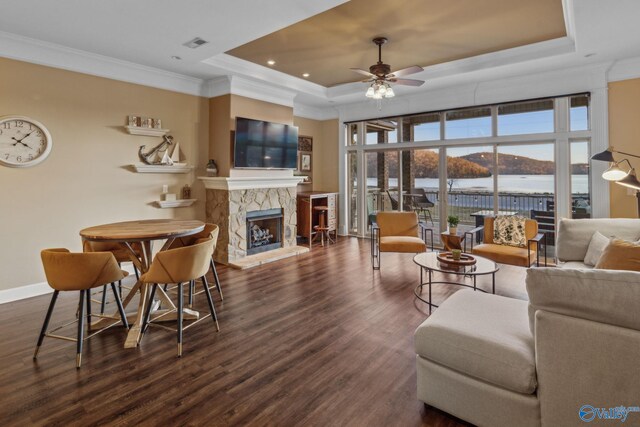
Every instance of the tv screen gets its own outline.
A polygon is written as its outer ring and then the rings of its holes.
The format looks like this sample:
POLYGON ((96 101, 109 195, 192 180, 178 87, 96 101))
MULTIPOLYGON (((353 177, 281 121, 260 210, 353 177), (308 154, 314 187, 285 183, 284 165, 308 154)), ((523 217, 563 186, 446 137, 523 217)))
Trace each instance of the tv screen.
POLYGON ((238 117, 236 123, 234 154, 234 167, 239 168, 293 169, 297 169, 297 159, 298 127, 238 117))

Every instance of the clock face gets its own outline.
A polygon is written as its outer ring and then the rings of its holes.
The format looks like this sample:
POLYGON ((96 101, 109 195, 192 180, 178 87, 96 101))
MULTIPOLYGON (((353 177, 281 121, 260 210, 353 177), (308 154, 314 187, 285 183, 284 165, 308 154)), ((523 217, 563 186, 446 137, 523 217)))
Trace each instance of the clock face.
POLYGON ((27 117, 19 116, 7 116, 0 118, 0 164, 13 167, 26 167, 35 165, 41 162, 49 155, 52 143, 50 134, 46 128, 40 123, 27 117))

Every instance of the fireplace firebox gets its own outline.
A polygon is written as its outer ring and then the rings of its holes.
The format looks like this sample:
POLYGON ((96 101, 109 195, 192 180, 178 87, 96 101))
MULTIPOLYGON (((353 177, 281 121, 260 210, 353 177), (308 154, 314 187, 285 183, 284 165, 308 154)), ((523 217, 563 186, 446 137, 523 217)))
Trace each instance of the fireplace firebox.
POLYGON ((247 255, 250 255, 283 247, 283 231, 282 227, 283 215, 282 209, 277 208, 273 209, 246 212, 247 255))

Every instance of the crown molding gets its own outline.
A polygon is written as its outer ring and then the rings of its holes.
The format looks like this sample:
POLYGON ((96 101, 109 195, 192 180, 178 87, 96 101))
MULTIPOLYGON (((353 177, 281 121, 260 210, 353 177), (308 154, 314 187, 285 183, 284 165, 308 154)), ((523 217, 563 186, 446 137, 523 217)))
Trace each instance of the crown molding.
POLYGON ((333 107, 318 107, 306 105, 299 102, 294 103, 294 117, 299 117, 321 121, 335 119, 339 118, 339 113, 337 108, 333 107))
POLYGON ((258 80, 267 82, 271 85, 285 87, 289 89, 322 98, 327 98, 327 88, 318 84, 257 64, 223 53, 204 60, 201 62, 208 65, 233 75, 241 75, 258 80))
POLYGON ((630 58, 621 60, 614 62, 610 68, 607 73, 607 79, 609 82, 640 78, 640 56, 638 57, 630 58))
POLYGON ((228 94, 232 94, 276 104, 290 107, 294 107, 294 99, 297 94, 297 92, 274 86, 264 82, 260 82, 234 75, 228 75, 215 78, 207 81, 204 86, 204 96, 209 97, 214 97, 228 94))
POLYGON ((203 80, 163 70, 105 56, 67 47, 60 45, 0 31, 0 56, 8 58, 72 71, 122 81, 193 95, 202 96, 203 80))

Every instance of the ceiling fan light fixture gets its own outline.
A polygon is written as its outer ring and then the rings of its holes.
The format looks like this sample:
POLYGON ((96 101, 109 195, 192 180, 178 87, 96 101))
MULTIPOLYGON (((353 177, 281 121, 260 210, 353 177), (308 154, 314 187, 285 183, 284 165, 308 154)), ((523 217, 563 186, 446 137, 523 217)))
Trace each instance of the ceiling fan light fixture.
POLYGON ((373 98, 375 93, 375 89, 374 89, 373 85, 371 85, 366 92, 366 94, 365 94, 367 98, 373 98))
POLYGON ((389 86, 386 91, 385 96, 387 98, 391 98, 395 96, 395 94, 392 87, 389 86))

